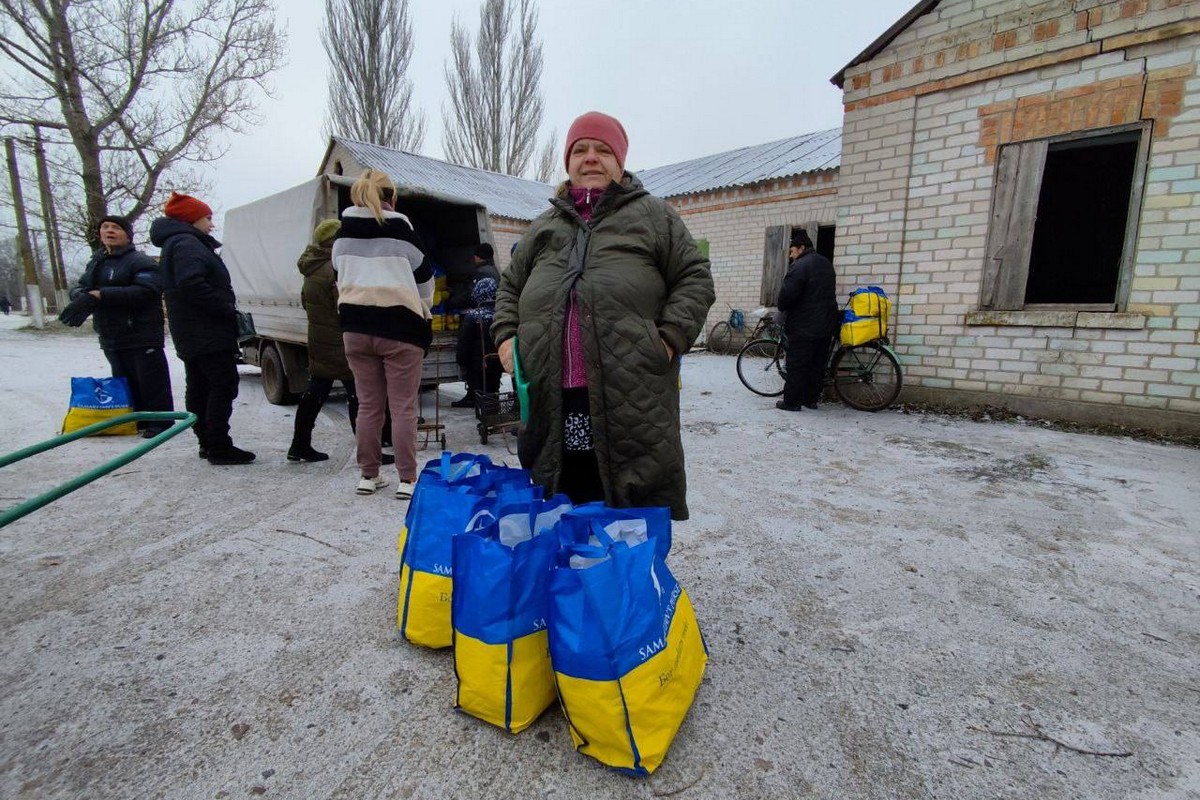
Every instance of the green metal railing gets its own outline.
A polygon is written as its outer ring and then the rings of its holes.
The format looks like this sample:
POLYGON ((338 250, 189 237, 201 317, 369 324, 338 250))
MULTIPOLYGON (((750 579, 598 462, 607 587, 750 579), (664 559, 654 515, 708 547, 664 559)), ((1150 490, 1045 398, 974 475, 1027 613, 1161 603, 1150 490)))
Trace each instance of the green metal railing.
POLYGON ((141 421, 176 421, 171 427, 132 448, 121 455, 69 481, 0 513, 0 529, 5 526, 50 503, 129 463, 194 425, 197 419, 194 414, 186 412, 135 412, 97 423, 0 457, 0 469, 27 458, 118 425, 141 421))

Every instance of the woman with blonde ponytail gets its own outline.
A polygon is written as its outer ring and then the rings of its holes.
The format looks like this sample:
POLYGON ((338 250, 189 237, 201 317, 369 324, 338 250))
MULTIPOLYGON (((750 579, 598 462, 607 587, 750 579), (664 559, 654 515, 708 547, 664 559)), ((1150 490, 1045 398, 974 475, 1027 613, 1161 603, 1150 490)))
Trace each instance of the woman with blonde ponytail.
POLYGON ((392 435, 399 481, 395 495, 399 499, 410 499, 417 475, 416 432, 422 361, 432 339, 431 314, 433 275, 422 244, 408 218, 394 210, 396 188, 386 173, 368 169, 351 187, 352 206, 342 211, 342 225, 333 244, 332 259, 337 276, 338 308, 347 359, 354 375, 359 401, 356 433, 358 462, 361 475, 355 493, 370 496, 389 483, 381 474, 381 435, 386 409, 391 409, 392 435))

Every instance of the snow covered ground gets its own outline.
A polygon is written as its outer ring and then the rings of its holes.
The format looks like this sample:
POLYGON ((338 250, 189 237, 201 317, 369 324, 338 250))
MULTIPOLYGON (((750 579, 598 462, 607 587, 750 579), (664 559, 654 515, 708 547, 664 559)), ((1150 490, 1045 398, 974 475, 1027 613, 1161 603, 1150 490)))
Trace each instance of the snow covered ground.
MULTIPOLYGON (((333 457, 321 465, 286 463, 294 408, 267 405, 254 370, 247 367, 233 417, 235 442, 259 454, 249 467, 213 467, 199 459, 190 433, 0 531, 0 796, 8 798, 462 797, 633 798, 1184 798, 1200 796, 1200 498, 1200 452, 1182 447, 897 412, 866 414, 835 405, 789 415, 739 386, 731 357, 691 355, 683 372, 684 430, 693 518, 676 526, 671 565, 693 598, 712 654, 704 684, 664 766, 647 780, 624 778, 575 753, 557 708, 516 738, 453 711, 454 679, 450 654, 412 648, 396 632, 397 534, 404 507, 389 494, 355 497, 356 471, 344 404, 330 404, 319 420, 314 443, 333 457)), ((107 375, 107 365, 90 331, 17 331, 25 317, 0 317, 0 450, 8 452, 53 436, 66 409, 70 375, 107 375)), ((0 471, 0 507, 10 507, 141 441, 109 438, 81 441, 0 471)), ((497 438, 480 448, 470 412, 446 407, 462 387, 445 386, 441 411, 450 447, 510 458, 497 438)), ((172 358, 176 400, 182 408, 183 368, 172 358)))

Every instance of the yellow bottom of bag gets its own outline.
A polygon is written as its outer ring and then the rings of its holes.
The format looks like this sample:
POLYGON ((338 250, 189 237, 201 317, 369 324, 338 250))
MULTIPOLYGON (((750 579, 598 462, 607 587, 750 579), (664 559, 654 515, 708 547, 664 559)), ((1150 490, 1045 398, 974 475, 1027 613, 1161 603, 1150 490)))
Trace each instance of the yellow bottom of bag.
MULTIPOLYGON (((107 421, 132 412, 132 409, 127 408, 114 410, 110 409, 92 409, 73 407, 68 410, 64 419, 60 433, 64 434, 73 432, 93 424, 107 421)), ((92 435, 134 435, 138 434, 136 421, 114 426, 92 435)))
POLYGON ((849 322, 843 322, 840 329, 841 344, 848 347, 863 344, 884 337, 887 332, 886 321, 880 318, 868 318, 849 322))
POLYGON ((549 655, 547 633, 543 630, 515 640, 512 645, 512 662, 508 661, 508 648, 506 644, 491 645, 456 631, 454 635, 454 659, 458 686, 456 707, 478 718, 516 734, 529 727, 557 697, 549 655), (507 711, 507 700, 511 687, 511 716, 507 711))
MULTIPOLYGON (((452 577, 413 570, 401 562, 397 614, 397 624, 402 634, 411 643, 435 649, 450 647, 452 639, 451 608, 452 577)), ((402 559, 407 533, 407 528, 403 526, 398 541, 398 548, 402 559)))
POLYGON ((616 681, 597 681, 577 678, 555 673, 562 707, 568 719, 576 749, 611 767, 630 770, 641 768, 650 774, 661 764, 692 703, 704 673, 707 657, 693 608, 685 591, 679 599, 664 648, 616 681), (633 744, 638 751, 635 759, 633 744))

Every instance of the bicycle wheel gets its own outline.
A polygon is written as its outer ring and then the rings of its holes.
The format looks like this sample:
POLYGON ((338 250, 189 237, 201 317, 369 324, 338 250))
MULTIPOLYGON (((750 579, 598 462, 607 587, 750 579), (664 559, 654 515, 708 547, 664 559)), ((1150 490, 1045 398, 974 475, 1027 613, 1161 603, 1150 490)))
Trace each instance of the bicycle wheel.
POLYGON ((877 342, 869 342, 861 345, 839 348, 831 365, 834 389, 839 399, 854 409, 873 412, 887 408, 895 401, 902 387, 902 373, 898 361, 889 350, 877 342))
POLYGON ((710 332, 706 343, 707 349, 711 352, 722 354, 728 353, 731 345, 733 333, 732 329, 728 322, 722 321, 714 325, 710 332))
POLYGON ((786 377, 785 368, 785 348, 779 341, 770 339, 756 339, 749 342, 741 348, 737 358, 737 373, 741 381, 750 391, 765 397, 773 397, 783 395, 786 377))

